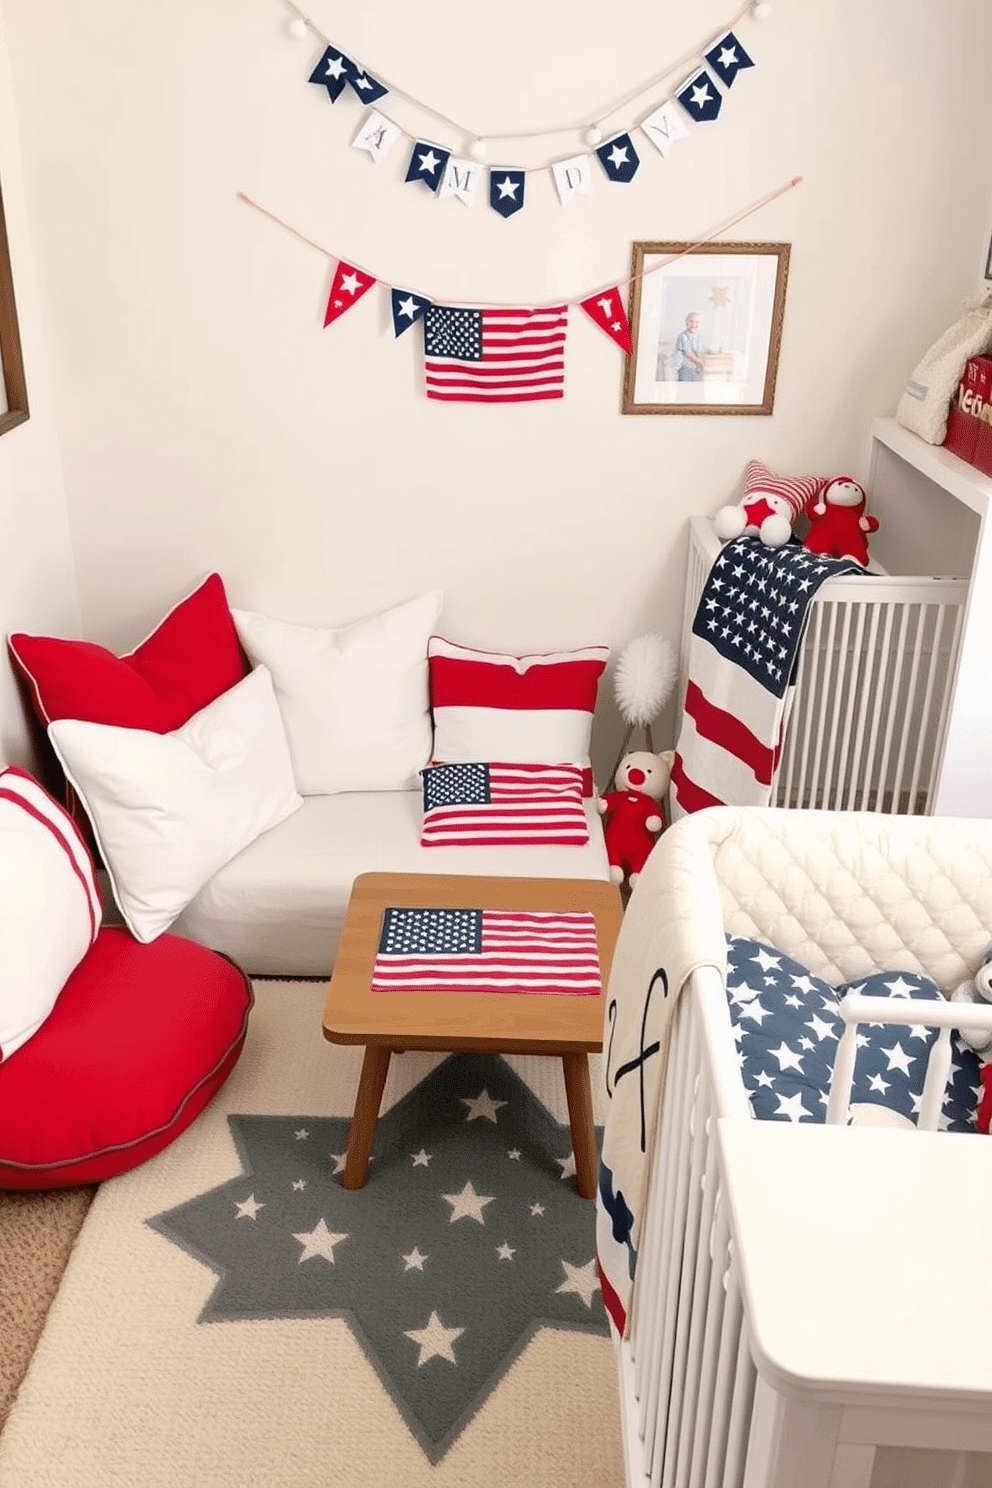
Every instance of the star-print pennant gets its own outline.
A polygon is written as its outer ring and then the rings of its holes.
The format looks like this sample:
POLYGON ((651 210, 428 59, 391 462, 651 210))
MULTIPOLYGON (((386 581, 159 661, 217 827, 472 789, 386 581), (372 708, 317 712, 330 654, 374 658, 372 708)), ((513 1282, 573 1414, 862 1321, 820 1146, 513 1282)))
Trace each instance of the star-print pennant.
POLYGON ((489 196, 490 206, 504 218, 508 218, 523 208, 524 202, 526 175, 522 169, 491 168, 489 172, 489 196))
POLYGON ((436 193, 443 178, 451 152, 428 142, 418 140, 412 150, 405 178, 406 182, 420 182, 436 193))
POLYGON ((695 122, 707 122, 716 119, 719 114, 723 96, 705 69, 701 68, 676 92, 677 100, 695 122))
POLYGON ((310 76, 308 82, 322 86, 326 89, 331 102, 335 102, 346 88, 349 78, 357 72, 356 64, 337 48, 328 45, 310 76))
POLYGON ((395 337, 399 337, 402 333, 410 328, 425 312, 432 303, 430 299, 407 290, 391 288, 391 305, 394 333, 395 337))
POLYGON ((754 66, 754 62, 741 45, 732 31, 728 31, 720 38, 704 53, 705 59, 724 87, 730 88, 740 70, 754 66))
POLYGON ((349 309, 376 283, 375 279, 342 260, 337 263, 325 312, 324 328, 337 319, 349 309))
POLYGON ((389 92, 388 87, 363 70, 355 66, 347 78, 347 82, 360 100, 369 104, 377 102, 389 92))
POLYGON ((580 301, 581 306, 600 328, 605 331, 628 355, 633 351, 630 327, 626 311, 622 303, 618 287, 613 288, 580 301))
POLYGON ((617 136, 596 149, 596 153, 608 177, 613 181, 621 183, 630 183, 638 168, 640 161, 630 135, 626 133, 617 136))

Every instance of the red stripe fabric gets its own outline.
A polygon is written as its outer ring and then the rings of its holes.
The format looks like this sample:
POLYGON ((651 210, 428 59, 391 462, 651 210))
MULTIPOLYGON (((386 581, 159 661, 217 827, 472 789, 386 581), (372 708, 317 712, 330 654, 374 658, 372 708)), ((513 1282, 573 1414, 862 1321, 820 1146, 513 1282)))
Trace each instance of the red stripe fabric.
POLYGON ((693 719, 700 737, 720 744, 750 768, 759 782, 767 787, 772 781, 776 751, 764 744, 733 714, 710 703, 696 684, 691 680, 687 686, 684 712, 693 719))
POLYGON ((434 706, 463 706, 523 709, 566 709, 592 712, 595 707, 598 682, 605 666, 605 658, 544 663, 535 659, 521 670, 510 658, 493 657, 490 661, 473 658, 462 660, 434 653, 430 658, 431 699, 434 706))
POLYGON ((670 782, 675 801, 680 809, 688 814, 709 806, 726 804, 716 796, 697 785, 686 774, 682 755, 676 752, 673 762, 670 782))

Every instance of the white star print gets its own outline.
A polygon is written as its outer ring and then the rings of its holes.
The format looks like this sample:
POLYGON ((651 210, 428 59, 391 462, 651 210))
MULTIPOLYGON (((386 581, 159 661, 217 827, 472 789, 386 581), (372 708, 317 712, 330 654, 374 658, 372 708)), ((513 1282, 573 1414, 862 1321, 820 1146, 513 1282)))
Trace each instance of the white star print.
POLYGON ((328 59, 326 66, 326 75, 338 79, 345 70, 343 58, 339 56, 328 59))
POLYGON ((405 300, 399 301, 397 307, 399 314, 412 320, 416 311, 416 305, 412 297, 408 296, 405 300))
POLYGON ((496 1112, 499 1108, 507 1104, 505 1100, 495 1100, 489 1096, 487 1089, 483 1090, 477 1098, 461 1098, 463 1104, 467 1105, 469 1109, 465 1119, 467 1121, 483 1117, 491 1121, 495 1124, 497 1119, 496 1112))
POLYGON ((356 273, 351 272, 341 278, 340 288, 347 293, 354 295, 361 286, 362 281, 356 273))
POLYGON ((329 1154, 334 1164, 332 1171, 334 1175, 340 1173, 344 1170, 346 1160, 346 1153, 333 1154, 329 1154))
POLYGON ((781 958, 777 956, 773 956, 767 953, 763 948, 759 948, 756 952, 753 959, 757 961, 764 973, 781 967, 781 958))
POLYGON ((440 164, 440 158, 434 155, 433 150, 429 150, 427 154, 422 155, 419 157, 421 173, 434 174, 440 164))
POLYGON ((738 60, 736 52, 733 48, 724 46, 719 53, 719 64, 723 69, 728 69, 734 66, 738 60))
POLYGON ((363 74, 359 74, 354 80, 354 87, 365 90, 370 90, 372 87, 372 82, 363 74))
POLYGON ((621 165, 627 162, 628 156, 627 148, 615 145, 608 158, 616 171, 621 165))
POLYGON ((783 1040, 778 1049, 768 1051, 772 1056, 778 1059, 780 1072, 791 1067, 801 1072, 802 1068, 801 1057, 789 1048, 783 1040))
POLYGON ((790 1097, 778 1096, 778 1105, 776 1114, 787 1115, 790 1121, 798 1122, 805 1113, 801 1093, 797 1093, 790 1097))
POLYGON ((495 1196, 478 1195, 469 1179, 460 1193, 441 1195, 444 1199, 452 1205, 452 1212, 449 1223, 453 1223, 462 1218, 471 1218, 482 1224, 486 1223, 482 1211, 485 1205, 493 1201, 495 1196))
POLYGON ((294 1134, 296 1140, 306 1140, 310 1134, 306 1128, 302 1128, 297 1130, 294 1134))
POLYGON ((421 1149, 420 1152, 412 1155, 412 1166, 421 1166, 428 1167, 431 1155, 426 1153, 425 1149, 421 1149))
POLYGON ((496 1249, 499 1260, 511 1260, 515 1252, 515 1248, 509 1246, 508 1242, 503 1241, 496 1249))
POLYGON ((869 1088, 877 1093, 884 1094, 889 1087, 891 1082, 885 1081, 881 1074, 875 1074, 869 1078, 869 1088))
POLYGON ((702 109, 711 97, 708 87, 704 84, 701 84, 692 89, 692 101, 695 107, 702 109))
POLYGON ((821 1042, 827 1038, 837 1039, 837 1035, 834 1031, 830 1024, 821 1019, 814 1013, 805 1026, 811 1028, 816 1033, 817 1037, 821 1042))
POLYGON ((880 1051, 887 1056, 888 1062, 887 1067, 890 1071, 897 1068, 902 1072, 909 1075, 909 1067, 915 1060, 915 1056, 909 1056, 897 1040, 891 1049, 884 1049, 880 1051))
POLYGON ((566 1280, 555 1289, 557 1293, 574 1293, 580 1296, 587 1307, 591 1307, 592 1299, 599 1287, 594 1258, 581 1267, 573 1265, 563 1259, 561 1263, 566 1273, 566 1280))
POLYGON ((516 1148, 508 1150, 508 1156, 510 1160, 515 1160, 519 1161, 521 1157, 521 1150, 516 1148))
POLYGON ((885 983, 891 995, 895 997, 906 998, 910 997, 916 989, 902 977, 898 976, 893 981, 885 983))
POLYGON ((530 1214, 535 1217, 540 1217, 544 1215, 544 1206, 537 1201, 530 1206, 530 1214))
POLYGON ((303 1250, 299 1260, 300 1265, 309 1258, 322 1258, 334 1265, 334 1247, 349 1236, 345 1233, 332 1233, 328 1231, 325 1220, 322 1216, 311 1232, 294 1233, 293 1238, 302 1244, 303 1250))
POLYGON ((764 1018, 770 1015, 768 1011, 756 1000, 743 1006, 740 1016, 741 1023, 746 1018, 753 1021, 760 1026, 764 1018))
POLYGON ((517 189, 518 183, 511 181, 508 177, 498 184, 500 199, 508 197, 515 200, 515 194, 517 189))
POLYGON ((293 1187, 294 1191, 303 1191, 306 1187, 306 1179, 298 1179, 293 1182, 293 1187))
POLYGON ((422 1272, 424 1268, 424 1263, 428 1256, 419 1252, 419 1248, 415 1246, 413 1250, 401 1256, 404 1263, 404 1270, 416 1269, 422 1272))
POLYGON ((774 1083, 770 1075, 763 1070, 758 1072, 755 1078, 755 1083, 760 1086, 767 1087, 772 1087, 774 1083))
POLYGON ((255 1221, 258 1211, 265 1206, 264 1202, 259 1202, 255 1200, 254 1192, 247 1199, 235 1204, 238 1218, 247 1217, 255 1221))
POLYGON ((570 1153, 566 1159, 556 1158, 555 1160, 560 1166, 562 1170, 560 1175, 560 1179, 564 1179, 575 1174, 576 1172, 574 1153, 570 1153))
POLYGON ((464 1333, 465 1328, 445 1328, 436 1311, 432 1311, 427 1323, 421 1330, 404 1330, 404 1335, 419 1345, 418 1368, 433 1357, 442 1358, 454 1364, 457 1363, 452 1346, 455 1340, 464 1333))

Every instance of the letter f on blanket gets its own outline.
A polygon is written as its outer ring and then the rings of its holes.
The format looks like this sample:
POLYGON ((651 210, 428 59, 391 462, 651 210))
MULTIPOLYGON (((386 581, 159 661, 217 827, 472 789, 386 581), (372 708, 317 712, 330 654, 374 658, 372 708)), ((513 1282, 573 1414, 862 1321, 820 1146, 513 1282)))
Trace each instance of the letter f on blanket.
POLYGON ((821 585, 832 576, 864 571, 852 562, 819 557, 796 545, 771 550, 755 538, 743 538, 726 545, 715 560, 699 602, 690 637, 685 704, 671 778, 671 814, 674 819, 711 805, 769 805, 795 679, 796 661, 811 602, 821 585))

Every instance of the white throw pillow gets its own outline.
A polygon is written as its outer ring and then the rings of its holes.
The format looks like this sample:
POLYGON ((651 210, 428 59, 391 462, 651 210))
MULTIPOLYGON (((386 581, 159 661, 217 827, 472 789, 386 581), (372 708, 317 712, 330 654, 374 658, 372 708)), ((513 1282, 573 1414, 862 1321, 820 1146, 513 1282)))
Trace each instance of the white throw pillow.
POLYGON ((72 819, 29 774, 12 766, 0 772, 0 961, 0 1061, 5 1060, 38 1031, 52 1009, 68 977, 89 950, 99 930, 103 912, 92 859, 72 819))
POLYGON ((138 941, 150 942, 163 932, 216 871, 264 831, 278 824, 303 804, 295 788, 285 734, 268 672, 260 667, 189 720, 181 729, 165 734, 66 719, 53 722, 47 730, 66 775, 86 808, 109 875, 114 896, 126 924, 138 941))
POLYGON ((239 638, 251 662, 269 668, 286 731, 297 788, 305 796, 354 791, 404 790, 418 786, 418 772, 430 759, 432 735, 428 693, 427 645, 441 610, 442 594, 433 591, 374 616, 337 629, 314 628, 236 609, 232 611, 239 638))

